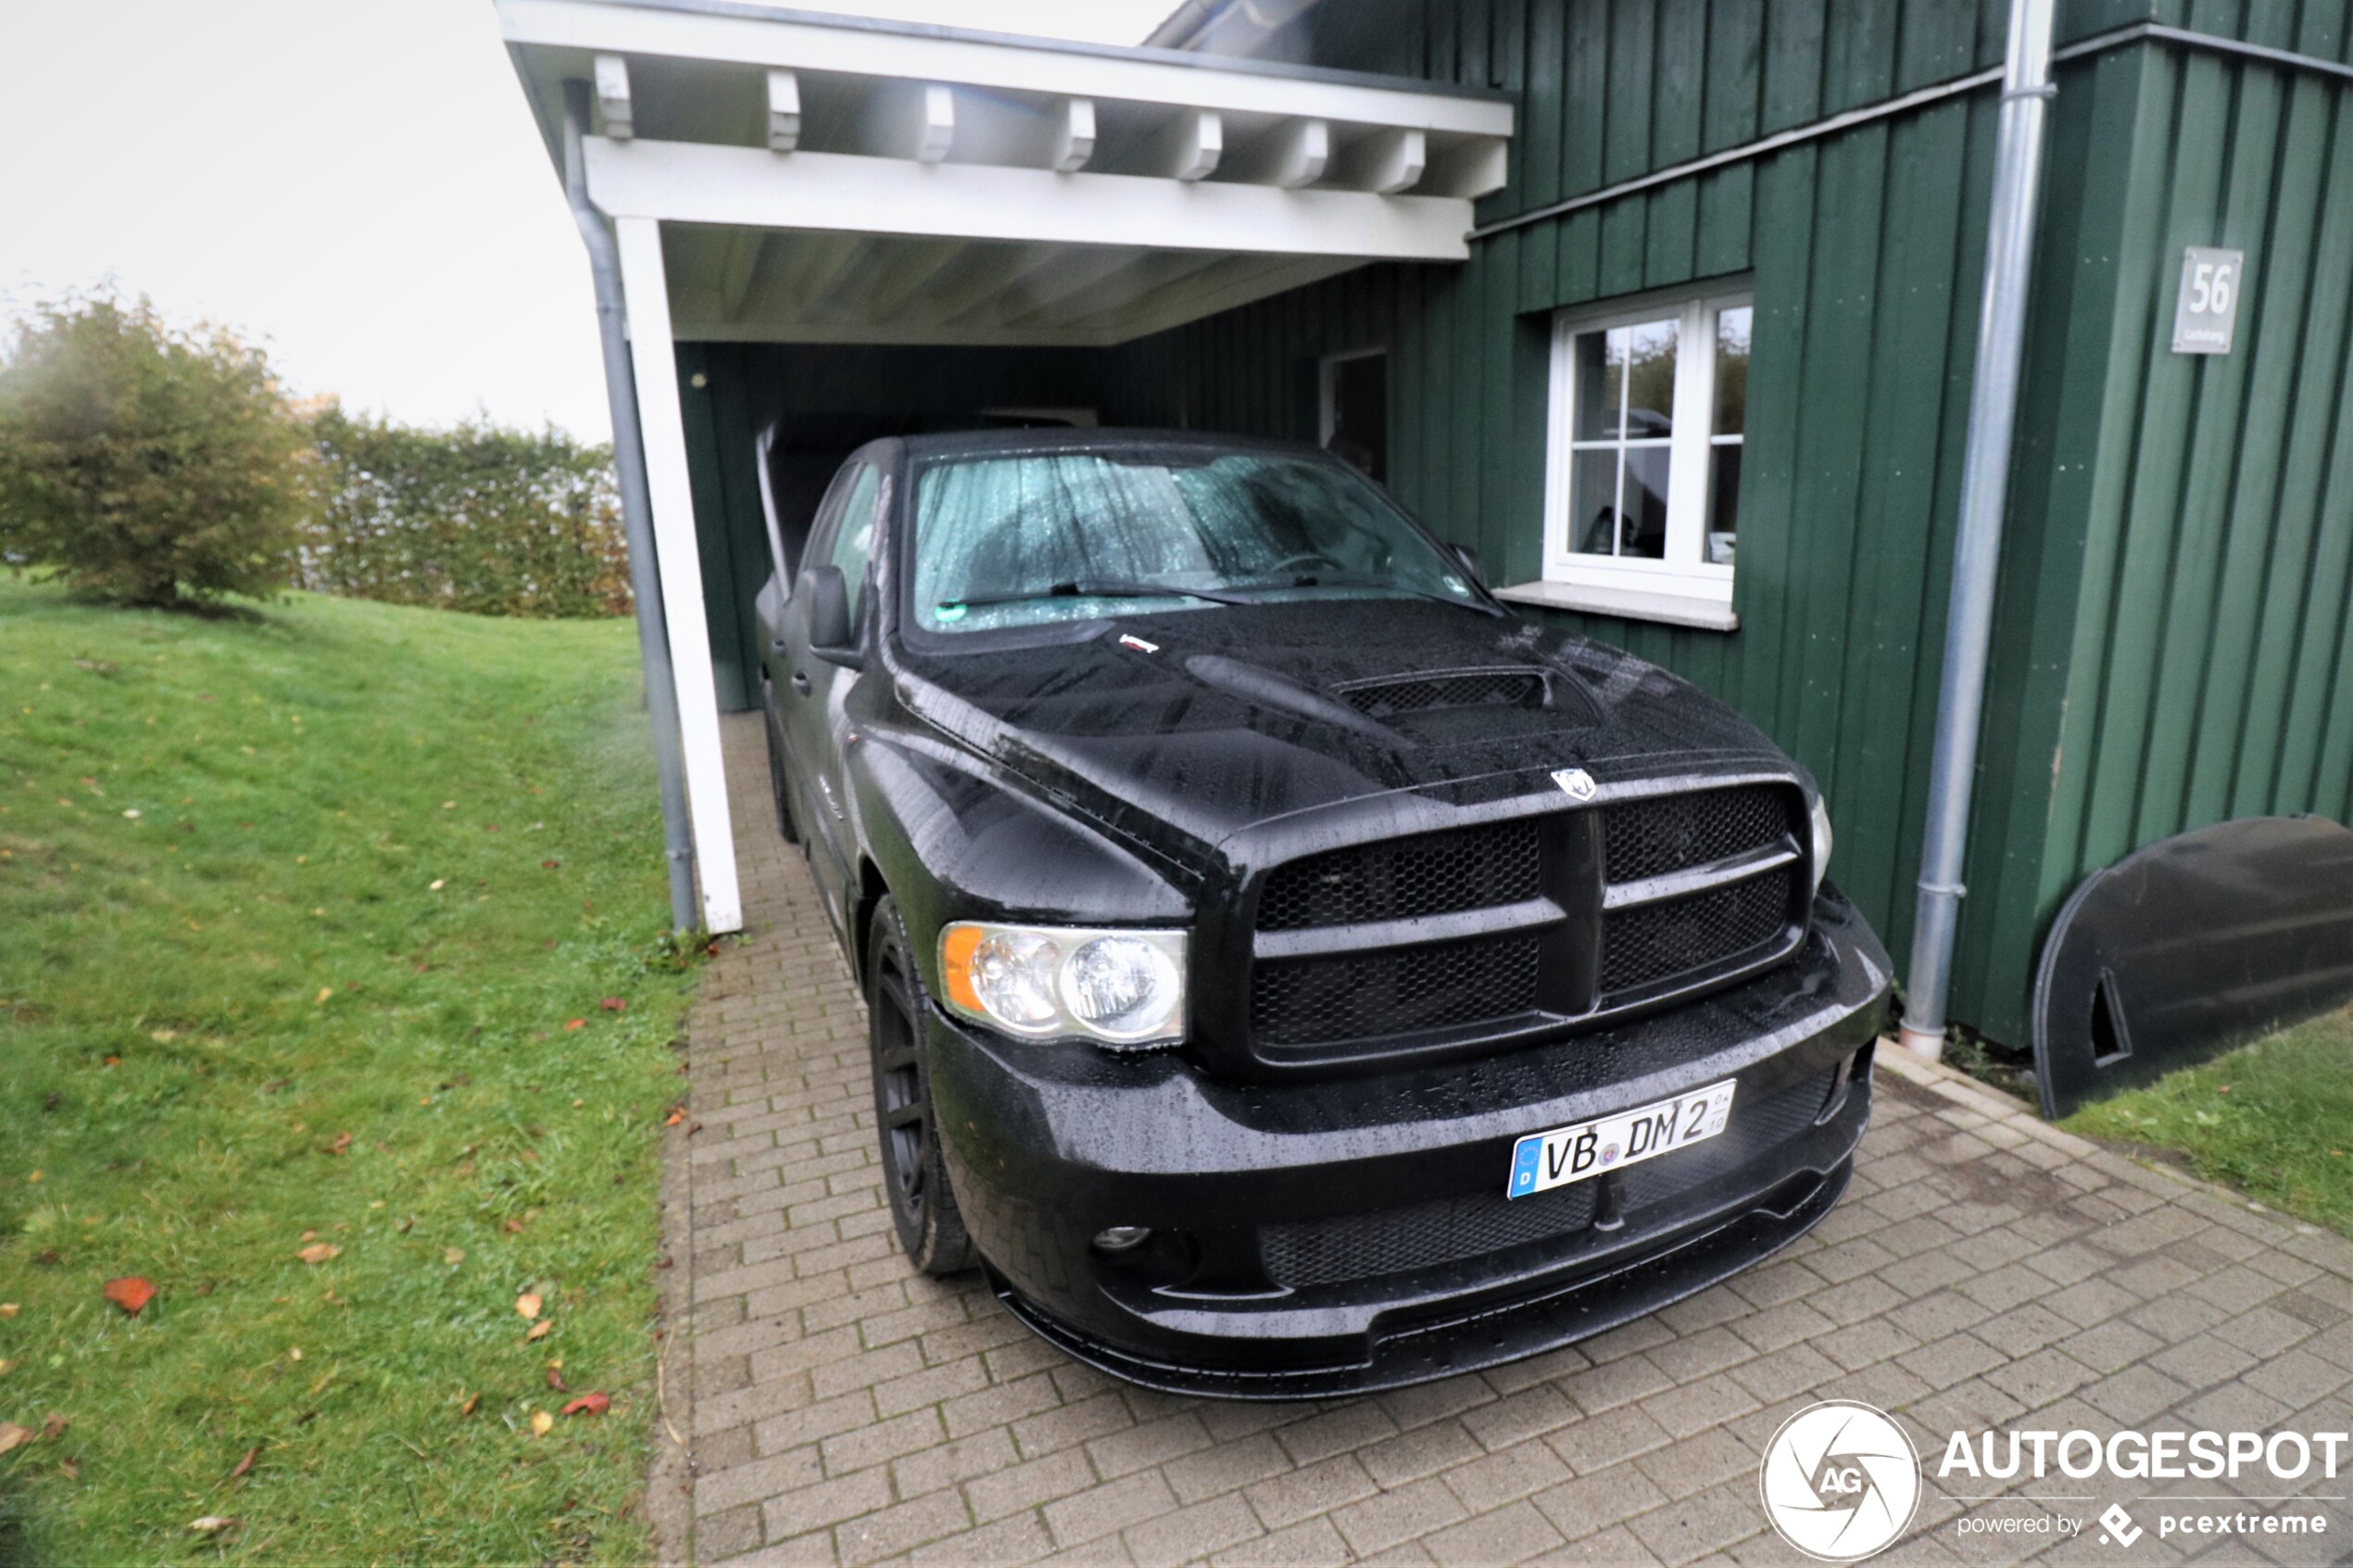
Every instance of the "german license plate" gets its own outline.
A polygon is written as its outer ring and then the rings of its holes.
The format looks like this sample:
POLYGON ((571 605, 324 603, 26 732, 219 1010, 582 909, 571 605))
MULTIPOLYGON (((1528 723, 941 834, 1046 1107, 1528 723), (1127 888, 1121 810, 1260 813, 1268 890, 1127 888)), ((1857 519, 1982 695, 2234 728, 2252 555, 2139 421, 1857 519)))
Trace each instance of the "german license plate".
POLYGON ((1728 1125, 1735 1085, 1730 1079, 1678 1097, 1594 1121, 1524 1136, 1516 1142, 1507 1182, 1507 1198, 1519 1198, 1687 1148, 1719 1135, 1728 1125))

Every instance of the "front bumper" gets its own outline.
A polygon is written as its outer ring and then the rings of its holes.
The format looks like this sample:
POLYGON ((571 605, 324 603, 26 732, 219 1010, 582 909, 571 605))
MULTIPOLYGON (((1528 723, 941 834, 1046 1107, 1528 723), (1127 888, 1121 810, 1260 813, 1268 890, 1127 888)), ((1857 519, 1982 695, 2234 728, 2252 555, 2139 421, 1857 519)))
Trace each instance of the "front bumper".
POLYGON ((1656 1016, 1479 1059, 1366 1075, 1264 1085, 1206 1079, 1174 1053, 1126 1059, 1083 1049, 1026 1047, 931 1018, 932 1086, 958 1205, 1000 1294, 1026 1324, 1080 1359, 1151 1387, 1246 1399, 1297 1399, 1394 1386, 1502 1362, 1599 1333, 1704 1288, 1784 1246, 1822 1218, 1843 1189, 1869 1110, 1869 1050, 1880 1029, 1891 967, 1883 947, 1843 898, 1826 885, 1805 947, 1770 972, 1656 1016), (1706 1143, 1527 1199, 1503 1198, 1513 1145, 1521 1135, 1606 1116, 1729 1078, 1738 1081, 1730 1128, 1706 1143), (1091 1238, 1110 1226, 1151 1226, 1154 1239, 1127 1256, 1099 1253, 1091 1238))

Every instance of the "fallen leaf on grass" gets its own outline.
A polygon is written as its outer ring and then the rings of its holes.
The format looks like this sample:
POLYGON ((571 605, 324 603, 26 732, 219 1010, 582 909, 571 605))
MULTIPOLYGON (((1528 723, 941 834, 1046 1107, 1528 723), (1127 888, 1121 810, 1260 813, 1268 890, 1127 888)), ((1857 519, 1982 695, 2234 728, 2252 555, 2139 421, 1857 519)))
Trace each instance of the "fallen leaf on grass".
POLYGON ((61 1436, 68 1430, 69 1424, 62 1415, 52 1413, 44 1422, 41 1430, 42 1437, 47 1440, 54 1440, 61 1436))
POLYGON ((530 1429, 535 1436, 543 1436, 554 1426, 554 1416, 544 1411, 535 1411, 530 1419, 530 1429))
POLYGON ((59 1470, 69 1481, 79 1482, 82 1473, 81 1466, 76 1460, 69 1458, 59 1461, 59 1470))
POLYGON ((676 1126, 686 1120, 686 1107, 682 1103, 671 1108, 664 1120, 664 1126, 676 1126))
POLYGON ((233 1482, 241 1478, 250 1472, 262 1451, 258 1445, 246 1450, 226 1479, 233 1482))
POLYGON ((0 1319, 12 1319, 18 1316, 20 1309, 17 1303, 11 1302, 0 1302, 0 1319))
POLYGON ((429 891, 441 891, 446 885, 446 879, 435 879, 429 885, 429 891))
POLYGON ((607 997, 599 1004, 601 1010, 617 1013, 625 1011, 628 1004, 624 998, 618 997, 607 997))
POLYGON ((334 988, 332 985, 321 988, 314 997, 314 1005, 322 1005, 334 996, 334 988))
POLYGON ((568 1417, 582 1414, 602 1414, 610 1408, 610 1399, 603 1393, 592 1392, 579 1397, 564 1406, 562 1413, 568 1417))
POLYGON ((542 1298, 535 1293, 526 1292, 519 1295, 514 1303, 515 1311, 527 1320, 539 1318, 543 1304, 542 1298))
POLYGON ((585 1027, 586 1021, 583 1018, 570 1019, 563 1026, 567 1032, 575 1031, 585 1027))
POLYGON ((342 1155, 347 1152, 353 1141, 353 1134, 346 1131, 340 1134, 323 1151, 332 1155, 342 1155))
POLYGON ((213 1515, 207 1515, 195 1520, 186 1527, 190 1532, 209 1535, 217 1534, 237 1527, 240 1522, 237 1518, 213 1515))
POLYGON ((32 1440, 35 1435, 31 1429, 11 1423, 0 1422, 0 1455, 32 1440))
POLYGON ((478 1393, 469 1394, 460 1406, 458 1412, 460 1418, 471 1417, 480 1406, 482 1396, 478 1393))
POLYGON ((511 1218, 504 1222, 503 1229, 507 1232, 512 1234, 520 1234, 524 1228, 524 1223, 520 1219, 511 1218))
POLYGON ((534 1342, 545 1337, 552 1329, 552 1320, 543 1320, 533 1325, 526 1335, 526 1342, 534 1342))
POLYGON ((570 1392, 568 1386, 563 1380, 557 1366, 552 1364, 546 1370, 546 1379, 548 1387, 559 1392, 570 1392))
POLYGON ((157 1294, 157 1288, 150 1281, 139 1276, 125 1276, 106 1281, 103 1291, 105 1298, 131 1316, 136 1317, 157 1294))
POLYGON ((453 1267, 462 1263, 466 1256, 464 1249, 457 1247, 450 1247, 445 1249, 444 1256, 445 1263, 453 1267))
POLYGON ((560 869, 560 861, 554 859, 547 859, 541 862, 542 869, 552 870, 560 869))
POLYGON ((296 1255, 308 1265, 319 1265, 338 1256, 341 1250, 340 1247, 328 1243, 317 1243, 299 1249, 296 1255))

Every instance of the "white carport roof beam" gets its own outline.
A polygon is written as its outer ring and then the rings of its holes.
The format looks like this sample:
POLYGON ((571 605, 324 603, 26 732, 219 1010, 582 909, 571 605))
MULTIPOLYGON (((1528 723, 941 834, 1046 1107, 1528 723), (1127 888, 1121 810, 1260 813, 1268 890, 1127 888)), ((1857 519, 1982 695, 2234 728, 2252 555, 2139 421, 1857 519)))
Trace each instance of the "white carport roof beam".
POLYGON ((1428 261, 1466 260, 1471 205, 1465 199, 1270 186, 981 165, 937 164, 799 151, 780 159, 761 149, 702 144, 589 138, 585 146, 589 190, 598 206, 610 215, 714 225, 1026 242, 1428 261))
POLYGON ((1221 67, 1139 50, 1098 50, 1039 40, 982 37, 902 26, 862 26, 848 19, 798 18, 788 10, 762 16, 751 7, 687 8, 594 0, 500 0, 499 12, 507 44, 752 65, 999 88, 1007 91, 1262 115, 1294 116, 1490 137, 1509 137, 1514 125, 1511 103, 1485 95, 1425 90, 1329 72, 1291 72, 1221 67))

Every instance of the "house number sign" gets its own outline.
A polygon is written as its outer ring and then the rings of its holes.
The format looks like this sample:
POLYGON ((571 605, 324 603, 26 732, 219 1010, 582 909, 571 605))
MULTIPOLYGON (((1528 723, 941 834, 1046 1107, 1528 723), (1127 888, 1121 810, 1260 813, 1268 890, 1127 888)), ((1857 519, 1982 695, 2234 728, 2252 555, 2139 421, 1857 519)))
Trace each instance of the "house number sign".
POLYGON ((2230 354, 2246 262, 2244 250, 2192 246, 2186 248, 2182 270, 2173 332, 2172 351, 2181 354, 2230 354))

